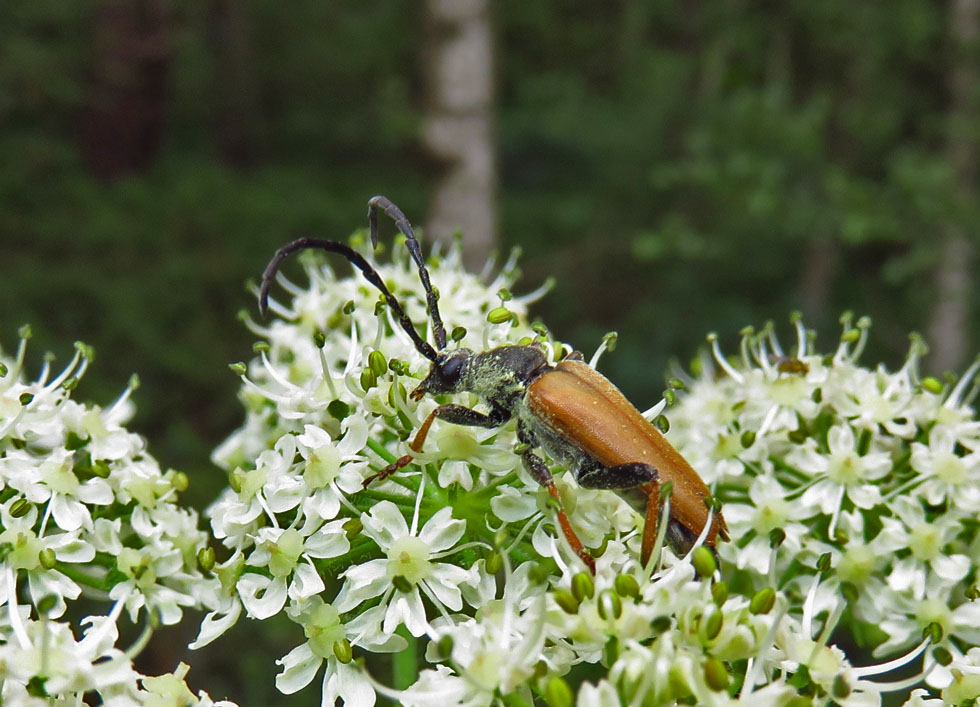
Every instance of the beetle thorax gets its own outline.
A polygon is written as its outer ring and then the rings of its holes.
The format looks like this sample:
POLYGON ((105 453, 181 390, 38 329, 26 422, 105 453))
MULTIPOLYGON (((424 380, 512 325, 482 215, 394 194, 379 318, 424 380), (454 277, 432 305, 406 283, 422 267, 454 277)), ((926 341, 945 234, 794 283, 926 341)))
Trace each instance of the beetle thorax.
POLYGON ((540 349, 528 346, 506 346, 473 355, 467 362, 462 382, 462 389, 473 392, 490 405, 505 409, 513 414, 522 400, 528 385, 549 367, 545 356, 540 349))

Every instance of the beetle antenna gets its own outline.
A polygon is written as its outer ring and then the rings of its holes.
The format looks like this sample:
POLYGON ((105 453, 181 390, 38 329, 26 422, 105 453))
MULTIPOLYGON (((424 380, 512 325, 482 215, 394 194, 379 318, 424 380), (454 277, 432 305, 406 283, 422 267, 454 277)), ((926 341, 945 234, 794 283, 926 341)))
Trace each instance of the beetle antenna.
POLYGON ((381 195, 377 195, 370 198, 368 202, 368 215, 372 245, 376 248, 378 243, 378 234, 377 211, 382 210, 394 221, 397 228, 406 238, 406 244, 410 253, 418 268, 420 279, 425 290, 435 340, 437 347, 440 351, 446 348, 446 335, 437 304, 437 297, 431 285, 428 272, 425 266, 420 246, 410 223, 398 206, 386 197, 381 195))
POLYGON ((388 289, 379 274, 362 255, 347 245, 334 241, 315 238, 301 238, 287 244, 278 250, 266 267, 262 275, 259 296, 259 311, 264 317, 268 308, 268 297, 272 282, 284 259, 294 252, 307 249, 319 249, 342 255, 354 266, 361 271, 364 277, 382 293, 386 301, 397 317, 400 324, 412 340, 418 352, 431 361, 435 361, 437 356, 436 352, 429 343, 422 338, 396 298, 388 289))

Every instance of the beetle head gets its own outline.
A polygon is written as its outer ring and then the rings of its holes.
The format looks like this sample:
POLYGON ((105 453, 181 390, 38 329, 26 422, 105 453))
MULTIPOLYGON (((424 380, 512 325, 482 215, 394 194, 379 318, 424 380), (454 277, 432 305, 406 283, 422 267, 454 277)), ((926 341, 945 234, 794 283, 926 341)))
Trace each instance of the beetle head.
POLYGON ((426 394, 436 394, 461 390, 466 372, 467 365, 473 354, 469 349, 462 348, 449 351, 440 351, 433 362, 428 375, 409 395, 415 400, 419 400, 426 394))

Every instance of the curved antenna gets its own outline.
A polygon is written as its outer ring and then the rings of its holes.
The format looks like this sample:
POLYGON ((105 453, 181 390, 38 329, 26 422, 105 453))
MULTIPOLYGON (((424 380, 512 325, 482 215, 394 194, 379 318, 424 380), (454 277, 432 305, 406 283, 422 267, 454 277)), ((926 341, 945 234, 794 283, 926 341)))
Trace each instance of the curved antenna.
POLYGON ((400 209, 386 197, 381 195, 377 195, 370 198, 368 202, 368 215, 372 244, 376 249, 378 241, 378 234, 377 211, 382 210, 394 221, 397 228, 406 238, 406 244, 418 268, 420 279, 424 287, 435 340, 437 347, 440 351, 446 348, 446 335, 437 304, 437 297, 431 285, 428 272, 425 266, 419 243, 414 234, 411 224, 400 209))
POLYGON ((284 259, 294 252, 307 249, 319 249, 342 255, 354 266, 360 270, 364 277, 382 293, 387 303, 395 313, 400 324, 412 340, 417 350, 430 361, 435 361, 437 356, 436 351, 420 335, 396 298, 387 288, 377 271, 366 261, 362 255, 347 245, 334 241, 315 238, 300 238, 280 248, 267 265, 262 275, 259 297, 259 311, 264 317, 268 308, 268 295, 274 278, 284 259))

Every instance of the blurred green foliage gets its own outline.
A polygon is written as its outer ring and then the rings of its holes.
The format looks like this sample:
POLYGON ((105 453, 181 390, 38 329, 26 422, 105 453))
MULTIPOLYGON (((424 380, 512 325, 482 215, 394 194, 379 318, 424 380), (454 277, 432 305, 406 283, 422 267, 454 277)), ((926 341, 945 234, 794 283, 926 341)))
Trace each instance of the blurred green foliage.
MULTIPOLYGON (((948 5, 925 0, 710 3, 626 0, 611 3, 499 0, 493 4, 498 80, 497 113, 502 250, 520 244, 528 290, 554 274, 559 284, 536 310, 558 335, 591 354, 606 330, 620 330, 619 349, 603 359, 604 370, 643 408, 658 398, 669 357, 689 361, 710 329, 730 338, 742 327, 802 309, 831 347, 840 310, 853 309, 876 319, 869 357, 900 361, 909 329, 924 328, 931 304, 937 239, 952 225, 975 238, 980 212, 975 196, 959 192, 945 152, 953 128, 976 144, 980 124, 955 125, 949 109, 948 5)), ((425 99, 419 55, 424 26, 418 4, 403 0, 276 3, 271 0, 152 3, 169 10, 161 35, 166 76, 161 133, 146 165, 107 178, 94 175, 82 131, 97 95, 100 1, 35 0, 0 5, 0 275, 3 285, 0 340, 10 350, 19 324, 32 323, 35 367, 45 349, 67 359, 76 338, 96 346, 97 357, 80 395, 107 405, 135 370, 143 380, 134 428, 149 436, 155 457, 191 473, 193 502, 203 507, 225 482, 207 462, 209 451, 238 424, 237 381, 226 364, 250 356, 251 336, 235 315, 255 302, 242 283, 255 279, 276 247, 300 234, 342 238, 365 223, 365 202, 372 193, 389 194, 413 220, 422 221, 437 166, 426 157, 417 134, 425 99)))

